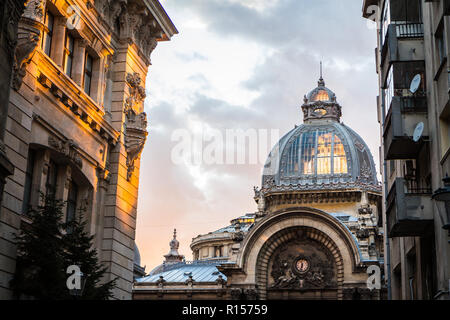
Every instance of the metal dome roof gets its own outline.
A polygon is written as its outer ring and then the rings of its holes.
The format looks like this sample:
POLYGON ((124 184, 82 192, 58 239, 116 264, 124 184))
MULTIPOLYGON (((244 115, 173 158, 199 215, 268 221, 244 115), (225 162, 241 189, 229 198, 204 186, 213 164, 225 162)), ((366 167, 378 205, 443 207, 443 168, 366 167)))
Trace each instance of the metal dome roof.
POLYGON ((341 106, 337 103, 335 94, 325 86, 322 76, 319 81, 319 86, 310 92, 305 98, 302 108, 304 115, 304 124, 297 126, 283 137, 279 141, 270 153, 265 165, 262 180, 262 191, 305 190, 317 190, 363 189, 379 190, 375 166, 371 152, 362 138, 353 130, 340 122, 341 106))

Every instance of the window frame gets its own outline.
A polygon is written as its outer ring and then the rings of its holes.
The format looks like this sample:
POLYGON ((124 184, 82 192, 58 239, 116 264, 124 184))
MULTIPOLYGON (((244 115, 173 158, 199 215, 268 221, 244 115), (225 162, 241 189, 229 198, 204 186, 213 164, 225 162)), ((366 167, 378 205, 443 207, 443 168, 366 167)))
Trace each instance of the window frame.
POLYGON ((64 59, 63 64, 64 68, 64 72, 67 76, 72 77, 73 63, 74 58, 75 38, 71 35, 67 29, 66 28, 66 33, 64 43, 64 59), (70 70, 68 70, 68 61, 70 61, 70 70))
POLYGON ((45 12, 44 18, 44 22, 43 26, 44 26, 42 39, 41 40, 41 48, 44 53, 48 56, 50 57, 51 53, 53 37, 53 33, 55 21, 55 16, 47 9, 45 12), (49 23, 49 19, 51 16, 51 23, 49 23))
POLYGON ((94 58, 87 52, 86 51, 84 64, 83 79, 83 89, 86 94, 91 95, 93 70, 94 58), (87 87, 87 84, 86 79, 89 79, 89 83, 87 87), (88 68, 88 61, 90 61, 90 68, 88 68))

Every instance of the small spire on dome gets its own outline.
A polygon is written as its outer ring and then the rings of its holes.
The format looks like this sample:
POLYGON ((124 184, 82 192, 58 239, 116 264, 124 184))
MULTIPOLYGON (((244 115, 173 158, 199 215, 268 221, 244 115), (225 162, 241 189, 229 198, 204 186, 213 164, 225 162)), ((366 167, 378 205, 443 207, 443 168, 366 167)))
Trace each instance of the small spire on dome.
POLYGON ((176 238, 176 229, 174 229, 173 235, 173 239, 169 242, 170 250, 168 254, 164 256, 166 259, 165 263, 176 262, 181 262, 184 258, 184 256, 178 253, 179 246, 179 242, 176 238))
POLYGON ((320 61, 320 77, 318 82, 318 86, 320 87, 324 87, 325 86, 325 82, 323 78, 323 72, 322 67, 323 69, 322 61, 320 61))

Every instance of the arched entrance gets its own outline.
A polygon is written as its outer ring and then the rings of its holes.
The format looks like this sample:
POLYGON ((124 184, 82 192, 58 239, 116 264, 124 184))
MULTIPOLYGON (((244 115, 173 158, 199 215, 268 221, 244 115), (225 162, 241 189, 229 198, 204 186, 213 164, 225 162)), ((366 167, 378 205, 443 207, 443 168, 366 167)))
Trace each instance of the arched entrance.
POLYGON ((303 226, 297 226, 284 229, 274 234, 265 242, 258 255, 256 266, 256 279, 259 297, 263 299, 341 299, 344 274, 344 268, 342 256, 337 246, 332 239, 323 232, 315 228, 303 226))

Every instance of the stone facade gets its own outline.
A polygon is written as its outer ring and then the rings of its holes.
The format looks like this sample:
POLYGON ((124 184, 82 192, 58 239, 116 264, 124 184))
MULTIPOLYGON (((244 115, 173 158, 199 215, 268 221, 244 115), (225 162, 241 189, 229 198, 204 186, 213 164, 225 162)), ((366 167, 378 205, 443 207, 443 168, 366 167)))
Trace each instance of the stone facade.
POLYGON ((449 241, 450 211, 446 197, 450 190, 442 181, 450 171, 449 117, 450 105, 450 84, 448 56, 450 52, 450 2, 446 0, 433 1, 419 0, 404 1, 392 0, 364 0, 363 5, 363 16, 377 23, 376 67, 379 79, 378 116, 381 134, 380 162, 382 166, 383 186, 383 218, 385 222, 386 280, 389 289, 389 297, 396 300, 433 299, 449 299, 450 271, 450 246, 449 241))
POLYGON ((130 299, 133 274, 134 245, 139 177, 140 157, 147 135, 147 122, 143 104, 145 97, 145 80, 151 63, 150 56, 159 41, 168 41, 177 31, 158 1, 126 0, 62 1, 29 0, 19 22, 9 103, 4 139, 6 154, 14 166, 14 174, 7 178, 0 215, 0 299, 11 298, 9 283, 14 273, 16 252, 14 237, 27 222, 27 210, 40 202, 39 193, 54 192, 57 198, 67 201, 64 219, 71 219, 78 208, 84 208, 90 234, 95 235, 95 245, 101 261, 107 268, 106 281, 118 277, 114 297, 118 299, 130 299))

